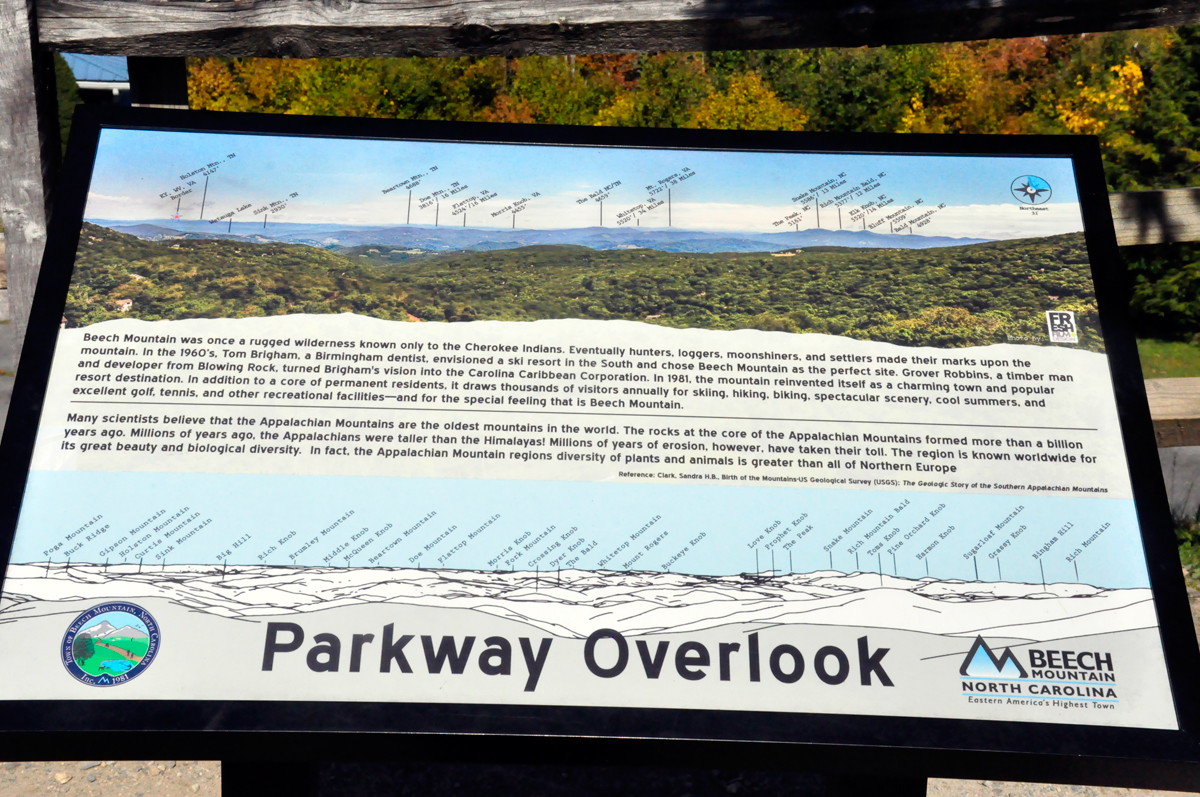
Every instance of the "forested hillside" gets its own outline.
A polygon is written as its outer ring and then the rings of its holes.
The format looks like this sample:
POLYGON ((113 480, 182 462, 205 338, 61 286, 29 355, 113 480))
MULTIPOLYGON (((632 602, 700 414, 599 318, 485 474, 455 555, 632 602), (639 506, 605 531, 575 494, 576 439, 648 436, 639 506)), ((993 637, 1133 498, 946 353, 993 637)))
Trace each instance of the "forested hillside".
MULTIPOLYGON (((190 62, 190 103, 196 109, 496 122, 866 132, 1087 134, 1099 137, 1109 188, 1120 191, 1200 185, 1200 27, 1181 27, 1077 35, 868 48, 516 58, 302 59, 195 59, 190 62)), ((1200 329, 1200 247, 1149 247, 1126 254, 1140 287, 1133 299, 1138 335, 1189 341, 1200 329)))
POLYGON ((632 55, 399 59, 198 59, 190 62, 190 103, 193 108, 325 115, 558 124, 875 132, 1088 134, 1100 137, 1109 185, 1115 190, 1200 185, 1200 29, 1183 27, 1022 39, 862 48, 632 55))
POLYGON ((781 255, 764 253, 704 254, 635 250, 601 251, 579 246, 542 246, 412 257, 388 263, 388 252, 345 255, 303 245, 255 244, 223 240, 152 242, 86 224, 66 313, 72 327, 125 316, 145 319, 256 316, 291 313, 355 312, 387 319, 435 321, 528 320, 555 318, 627 319, 678 327, 823 332, 913 345, 966 346, 1045 335, 1045 310, 1074 309, 1088 345, 1096 348, 1094 298, 1081 234, 925 250, 820 248, 781 255))
POLYGON ((252 244, 223 240, 202 240, 151 242, 85 222, 82 232, 65 313, 69 326, 79 326, 119 317, 134 317, 149 320, 190 318, 259 316, 286 313, 358 312, 386 319, 406 319, 403 305, 377 271, 321 249, 298 244, 252 244), (127 311, 121 313, 119 302, 128 298, 132 303, 127 311))

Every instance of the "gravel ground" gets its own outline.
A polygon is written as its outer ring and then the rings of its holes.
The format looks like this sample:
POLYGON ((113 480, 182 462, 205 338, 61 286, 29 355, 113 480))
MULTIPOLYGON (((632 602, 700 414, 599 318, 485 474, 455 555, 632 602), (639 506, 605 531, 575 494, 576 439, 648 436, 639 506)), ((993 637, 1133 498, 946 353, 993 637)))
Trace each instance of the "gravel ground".
POLYGON ((48 794, 72 794, 81 796, 115 797, 219 797, 221 793, 220 762, 174 761, 86 761, 82 762, 41 762, 7 763, 0 765, 0 794, 4 797, 42 797, 48 794))
POLYGON ((1135 790, 1120 788, 1094 787, 994 781, 964 781, 941 779, 930 779, 928 791, 929 797, 1153 797, 1173 795, 1190 795, 1190 793, 1155 790, 1135 790))

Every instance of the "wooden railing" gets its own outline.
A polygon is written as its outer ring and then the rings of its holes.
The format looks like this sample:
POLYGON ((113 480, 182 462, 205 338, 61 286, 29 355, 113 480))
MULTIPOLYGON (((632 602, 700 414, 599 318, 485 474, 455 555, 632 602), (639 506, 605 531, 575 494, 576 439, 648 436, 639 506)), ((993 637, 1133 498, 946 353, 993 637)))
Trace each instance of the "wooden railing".
POLYGON ((1122 246, 1193 241, 1200 240, 1200 188, 1170 190, 1125 192, 1110 195, 1110 203, 1118 244, 1122 246))
POLYGON ((1177 378, 1173 379, 1148 379, 1145 383, 1157 443, 1160 448, 1187 446, 1200 446, 1200 378, 1177 378))
POLYGON ((433 3, 411 0, 37 0, 38 39, 44 44, 77 52, 172 56, 186 54, 328 57, 362 56, 697 51, 937 42, 1087 32, 1184 24, 1200 18, 1199 0, 867 0, 836 3, 817 0, 463 0, 433 3))

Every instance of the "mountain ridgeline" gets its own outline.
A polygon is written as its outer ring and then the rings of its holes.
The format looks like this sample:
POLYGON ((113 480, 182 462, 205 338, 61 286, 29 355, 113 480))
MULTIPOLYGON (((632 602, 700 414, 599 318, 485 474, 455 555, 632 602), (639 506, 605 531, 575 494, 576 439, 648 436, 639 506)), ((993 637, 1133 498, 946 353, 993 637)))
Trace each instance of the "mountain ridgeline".
POLYGON ((371 227, 305 223, 275 223, 268 226, 253 222, 212 223, 198 220, 144 220, 140 222, 97 220, 103 226, 149 240, 221 239, 254 242, 299 243, 334 249, 362 246, 383 246, 434 252, 510 249, 538 245, 577 245, 599 250, 646 248, 667 252, 773 252, 802 247, 823 246, 917 249, 980 243, 987 239, 943 237, 909 234, 888 234, 866 230, 804 229, 764 233, 742 232, 713 232, 680 228, 622 227, 591 227, 555 229, 485 228, 458 226, 398 225, 371 227))
POLYGON ((414 255, 366 245, 337 251, 300 244, 215 239, 150 241, 85 223, 65 313, 68 326, 82 326, 125 316, 147 320, 352 312, 392 320, 458 322, 481 320, 525 321, 562 318, 625 319, 675 327, 816 332, 913 345, 956 347, 1004 342, 1046 343, 1045 311, 1059 309, 1075 311, 1083 347, 1100 349, 1094 292, 1082 234, 915 250, 824 247, 771 253, 686 253, 645 249, 601 250, 575 245, 539 245, 516 248, 414 255))

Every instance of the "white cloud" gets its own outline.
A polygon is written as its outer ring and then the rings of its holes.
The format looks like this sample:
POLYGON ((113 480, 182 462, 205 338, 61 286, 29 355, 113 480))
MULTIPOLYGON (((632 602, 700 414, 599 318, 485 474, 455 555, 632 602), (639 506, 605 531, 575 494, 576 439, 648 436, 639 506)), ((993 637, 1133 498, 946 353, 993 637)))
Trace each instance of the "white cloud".
MULTIPOLYGON (((867 217, 868 227, 878 233, 890 232, 889 215, 904 234, 903 222, 933 211, 915 231, 915 235, 999 239, 1045 236, 1083 230, 1079 204, 1061 203, 1034 207, 1011 203, 995 205, 919 206, 901 215, 904 205, 898 203, 867 217)), ((671 226, 681 229, 721 232, 785 232, 796 227, 774 223, 796 212, 797 205, 752 205, 732 203, 673 202, 670 208, 671 226)), ((393 194, 359 201, 332 204, 302 197, 271 218, 273 222, 340 224, 351 226, 382 226, 404 224, 409 212, 407 194, 393 194)), ((595 226, 601 224, 601 208, 596 202, 576 203, 584 194, 572 191, 532 199, 517 217, 517 227, 529 229, 553 229, 595 226)), ((175 209, 171 201, 90 193, 86 214, 90 218, 137 220, 169 218, 175 209)), ((511 215, 491 215, 520 197, 498 196, 466 212, 468 227, 510 227, 511 215)), ((664 205, 629 220, 626 225, 661 229, 668 227, 668 207, 664 205)), ((619 214, 637 203, 606 201, 603 208, 603 226, 615 227, 619 214)), ((415 224, 434 224, 435 208, 420 209, 414 195, 410 221, 415 224)), ((436 213, 442 226, 462 225, 462 216, 454 216, 448 199, 436 213)), ((179 208, 184 219, 199 218, 199 197, 187 196, 179 208)), ((837 209, 822 208, 820 229, 839 230, 837 209)), ((855 206, 842 207, 841 228, 860 231, 863 225, 850 219, 855 206)), ((205 214, 209 219, 232 210, 215 201, 208 203, 205 214)), ((815 211, 804 212, 799 230, 817 228, 815 211)), ((252 221, 251 215, 236 216, 234 221, 252 221)))

